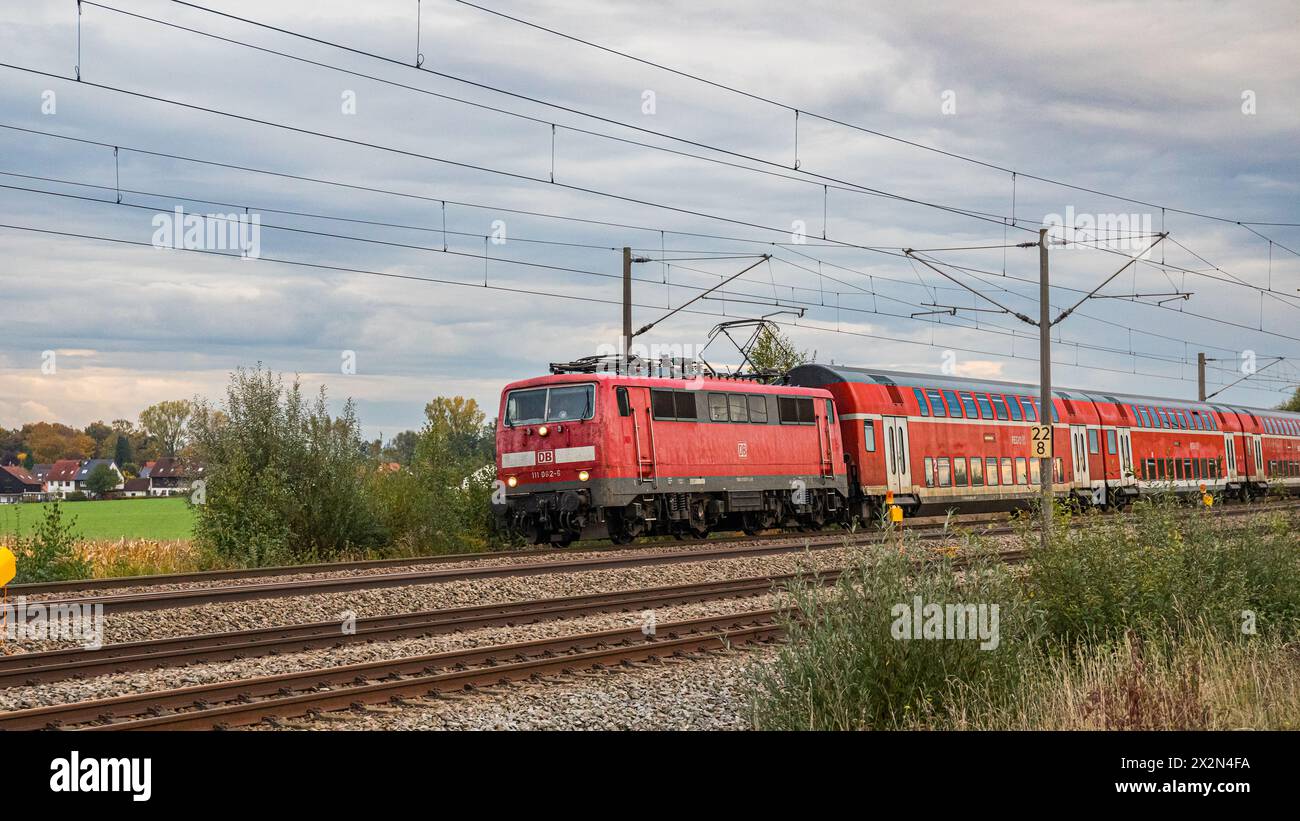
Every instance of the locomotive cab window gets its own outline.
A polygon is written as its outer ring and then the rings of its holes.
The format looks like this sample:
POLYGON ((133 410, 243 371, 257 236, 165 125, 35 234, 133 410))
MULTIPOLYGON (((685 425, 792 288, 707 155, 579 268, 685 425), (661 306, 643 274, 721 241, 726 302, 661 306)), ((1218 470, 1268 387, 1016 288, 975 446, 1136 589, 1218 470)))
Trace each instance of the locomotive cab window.
POLYGON ((592 417, 594 409, 594 385, 575 385, 569 386, 529 389, 513 391, 508 395, 505 424, 509 426, 534 424, 544 422, 558 422, 584 420, 592 417))
POLYGON ((616 397, 620 417, 626 417, 631 415, 631 408, 630 401, 626 387, 618 387, 616 390, 616 397))

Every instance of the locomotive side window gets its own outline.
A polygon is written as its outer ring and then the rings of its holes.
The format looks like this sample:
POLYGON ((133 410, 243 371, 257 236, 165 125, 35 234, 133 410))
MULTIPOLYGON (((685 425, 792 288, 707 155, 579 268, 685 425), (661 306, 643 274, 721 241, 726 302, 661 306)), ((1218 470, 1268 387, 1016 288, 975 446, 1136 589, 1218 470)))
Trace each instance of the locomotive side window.
POLYGON ((717 422, 723 422, 728 421, 728 412, 727 395, 719 393, 709 393, 709 415, 710 421, 717 422))
POLYGON ((618 387, 616 390, 616 395, 619 413, 620 417, 626 417, 631 415, 631 408, 628 393, 626 387, 618 387))
POLYGON ((798 410, 796 401, 794 397, 782 396, 778 399, 779 419, 780 423, 785 424, 796 424, 798 421, 798 410))
POLYGON ((812 424, 816 422, 814 401, 810 398, 797 398, 796 402, 798 409, 798 421, 802 424, 812 424))
POLYGON ((748 399, 749 417, 751 422, 764 424, 768 421, 766 397, 761 395, 749 395, 748 399))
POLYGON ((864 420, 864 446, 866 452, 873 452, 876 450, 875 429, 873 420, 864 420))
POLYGON ((957 399, 955 392, 951 390, 945 390, 941 392, 947 403, 950 414, 954 417, 962 417, 962 408, 957 399))
POLYGON ((976 395, 983 418, 990 419, 994 418, 992 407, 986 394, 981 393, 976 395))
POLYGON ((660 420, 672 420, 676 418, 676 409, 674 396, 672 392, 667 390, 651 390, 651 401, 653 417, 660 420))
POLYGON ((913 388, 914 392, 919 408, 919 412, 921 416, 925 417, 930 415, 928 404, 924 394, 920 388, 913 388))
POLYGON ((729 414, 730 421, 735 422, 749 422, 746 396, 737 394, 728 394, 729 414))
POLYGON ((834 405, 832 400, 828 399, 825 401, 826 417, 829 422, 833 423, 835 419, 834 405))
POLYGON ((678 421, 698 421, 698 416, 697 393, 689 391, 674 392, 676 414, 678 421))
POLYGON ((968 391, 961 394, 962 404, 965 410, 965 414, 967 418, 978 418, 979 415, 975 401, 972 394, 968 391))
POLYGON ((940 392, 936 389, 927 389, 926 394, 930 401, 932 412, 935 417, 943 417, 947 416, 940 392))

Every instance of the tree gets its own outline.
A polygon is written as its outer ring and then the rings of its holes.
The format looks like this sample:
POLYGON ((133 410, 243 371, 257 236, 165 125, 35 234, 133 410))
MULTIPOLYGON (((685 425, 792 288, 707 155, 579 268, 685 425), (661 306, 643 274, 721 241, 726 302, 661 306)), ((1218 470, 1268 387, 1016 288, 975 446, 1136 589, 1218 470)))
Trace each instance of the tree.
POLYGON ((196 509, 195 537, 226 558, 252 564, 331 558, 346 552, 364 550, 383 541, 366 489, 359 422, 350 398, 336 417, 329 414, 323 386, 313 402, 307 402, 297 381, 286 386, 282 378, 259 365, 254 369, 238 369, 232 376, 221 412, 202 401, 193 415, 194 451, 205 464, 205 502, 196 509))
POLYGON ((114 450, 114 460, 120 467, 132 463, 133 455, 129 436, 118 433, 114 450))
POLYGON ((97 497, 101 497, 109 491, 115 489, 119 482, 117 474, 106 464, 98 464, 86 480, 86 489, 97 497))
POLYGON ((89 436, 68 426, 58 423, 38 422, 25 425, 22 430, 24 449, 33 455, 35 461, 39 463, 49 463, 62 459, 86 459, 95 453, 95 441, 89 436))
POLYGON ((113 428, 101 421, 95 421, 85 427, 84 433, 90 437, 95 443, 94 457, 99 458, 110 458, 110 453, 108 440, 114 432, 113 428))
POLYGON ((414 459, 416 449, 419 439, 419 434, 415 431, 407 430, 399 433, 390 439, 384 451, 384 457, 389 461, 395 461, 404 466, 411 464, 414 459))
POLYGON ((193 415, 193 402, 186 400, 172 400, 161 402, 151 406, 142 411, 139 418, 141 426, 148 435, 157 440, 164 456, 176 456, 184 446, 188 433, 188 425, 193 415))
POLYGON ((797 351, 788 337, 775 330, 769 325, 765 325, 759 336, 757 342, 749 353, 749 359, 755 371, 769 371, 784 372, 809 361, 808 351, 797 351))
POLYGON ((1280 410, 1295 412, 1300 412, 1300 387, 1298 387, 1292 397, 1277 408, 1280 410))

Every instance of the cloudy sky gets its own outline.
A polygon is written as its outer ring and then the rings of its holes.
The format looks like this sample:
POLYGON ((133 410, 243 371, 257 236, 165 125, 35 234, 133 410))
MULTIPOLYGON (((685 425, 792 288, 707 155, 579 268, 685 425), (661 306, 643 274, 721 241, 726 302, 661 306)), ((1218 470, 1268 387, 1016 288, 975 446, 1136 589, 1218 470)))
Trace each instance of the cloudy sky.
MULTIPOLYGON (((646 343, 698 350, 717 321, 802 309, 776 316, 799 347, 835 363, 1035 380, 1037 331, 1002 313, 910 316, 938 305, 993 307, 900 251, 928 250, 950 276, 1013 309, 1037 316, 1037 250, 1000 247, 1031 240, 1049 214, 1130 220, 1129 234, 1050 252, 1055 306, 1067 308, 1165 230, 1170 238, 1102 290, 1107 295, 1191 293, 1188 299, 1090 300, 1060 326, 1054 357, 1058 385, 1195 398, 1196 352, 1209 353, 1211 390, 1236 380, 1242 355, 1290 357, 1220 395, 1232 403, 1275 406, 1300 370, 1300 234, 1299 222, 1300 8, 1295 3, 1125 2, 1032 6, 1010 3, 543 2, 481 1, 490 8, 780 103, 739 95, 448 0, 423 0, 417 50, 416 0, 281 2, 201 0, 200 5, 285 30, 278 31, 162 0, 114 0, 84 5, 79 32, 73 3, 2 0, 0 7, 0 208, 4 320, 0 325, 0 426, 129 418, 159 399, 221 395, 231 369, 260 363, 356 401, 367 436, 387 436, 418 424, 433 395, 471 395, 494 415, 501 386, 618 341, 621 246, 654 260, 635 266, 635 325, 651 321, 769 253, 772 259, 648 333, 646 343), (160 216, 185 213, 258 215, 257 258, 152 248, 160 216), (869 131, 983 161, 975 164, 869 131)), ((703 353, 712 362, 735 362, 721 341, 703 353)))

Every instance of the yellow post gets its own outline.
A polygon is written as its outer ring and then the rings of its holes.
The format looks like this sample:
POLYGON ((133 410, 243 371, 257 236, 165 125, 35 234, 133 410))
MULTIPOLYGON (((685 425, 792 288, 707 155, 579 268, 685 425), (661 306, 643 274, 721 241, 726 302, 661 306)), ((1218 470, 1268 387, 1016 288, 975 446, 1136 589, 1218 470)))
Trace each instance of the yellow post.
POLYGON ((8 547, 0 545, 0 588, 5 587, 16 575, 16 558, 14 554, 8 547))

